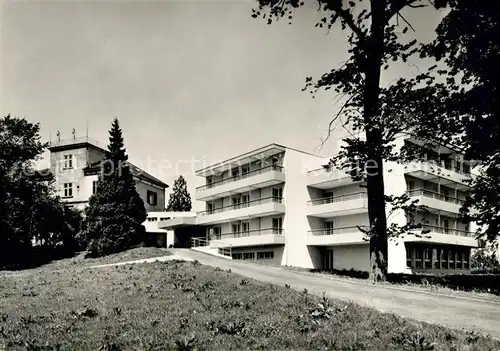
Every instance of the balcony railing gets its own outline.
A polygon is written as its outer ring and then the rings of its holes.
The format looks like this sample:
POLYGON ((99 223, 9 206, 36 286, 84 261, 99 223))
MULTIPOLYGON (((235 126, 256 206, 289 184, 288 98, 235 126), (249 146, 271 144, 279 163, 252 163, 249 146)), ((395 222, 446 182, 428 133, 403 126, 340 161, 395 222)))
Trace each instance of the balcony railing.
POLYGON ((107 151, 107 145, 87 136, 82 136, 84 137, 77 137, 58 140, 53 140, 49 141, 49 147, 57 147, 70 145, 80 143, 88 143, 103 149, 107 151))
POLYGON ((218 208, 211 209, 199 212, 198 211, 198 215, 210 215, 230 211, 256 206, 264 204, 273 203, 282 203, 284 198, 278 197, 273 196, 271 197, 267 197, 246 202, 242 202, 235 204, 225 206, 218 208))
POLYGON ((442 160, 430 158, 428 158, 421 161, 425 164, 429 164, 442 170, 451 171, 467 176, 471 176, 471 172, 470 167, 464 167, 463 164, 465 163, 453 164, 445 162, 442 160))
POLYGON ((318 236, 329 235, 349 234, 356 233, 360 231, 358 227, 356 226, 350 226, 346 227, 336 228, 331 228, 313 229, 315 230, 308 231, 308 235, 318 236))
POLYGON ((443 227, 428 225, 422 225, 422 230, 424 230, 441 234, 454 235, 458 236, 474 238, 475 237, 475 233, 468 231, 443 227))
POLYGON ((224 179, 220 180, 201 186, 197 187, 196 190, 204 190, 209 189, 240 180, 265 173, 275 171, 283 173, 284 172, 284 168, 280 166, 275 165, 271 165, 254 170, 234 176, 224 179))
POLYGON ((309 201, 308 202, 308 206, 324 205, 325 204, 335 203, 359 199, 363 199, 367 197, 367 193, 365 192, 360 192, 356 193, 337 196, 328 197, 316 199, 309 201))
POLYGON ((218 234, 214 234, 211 236, 211 240, 220 240, 237 238, 257 236, 268 235, 283 235, 284 233, 283 228, 264 228, 266 229, 247 230, 245 231, 241 230, 238 232, 226 233, 218 234))
POLYGON ((424 189, 414 189, 416 190, 411 190, 406 192, 410 197, 415 196, 423 196, 436 199, 447 202, 456 204, 461 205, 464 203, 464 200, 456 198, 451 196, 438 193, 424 189))

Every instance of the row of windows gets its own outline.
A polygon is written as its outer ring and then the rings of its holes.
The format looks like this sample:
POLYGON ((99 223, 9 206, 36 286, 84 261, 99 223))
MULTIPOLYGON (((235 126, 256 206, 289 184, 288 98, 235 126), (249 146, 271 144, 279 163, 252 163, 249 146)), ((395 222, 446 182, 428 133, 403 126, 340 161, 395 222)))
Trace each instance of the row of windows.
POLYGON ((408 268, 423 269, 469 269, 470 255, 470 249, 464 248, 446 248, 427 245, 407 245, 406 250, 406 259, 408 268))
POLYGON ((148 216, 147 221, 152 222, 157 222, 158 220, 162 221, 167 220, 170 218, 168 217, 149 217, 148 216))
MULTIPOLYGON (((147 192, 147 203, 154 206, 157 205, 158 200, 157 197, 157 193, 149 190, 147 192)), ((63 189, 64 197, 73 197, 73 183, 64 183, 63 185, 63 189)), ((93 181, 92 186, 92 194, 96 194, 97 193, 98 185, 98 181, 93 181)))
MULTIPOLYGON (((249 252, 245 253, 234 253, 232 254, 232 258, 236 260, 254 260, 255 258, 255 252, 249 252)), ((257 252, 257 260, 272 259, 274 259, 274 251, 266 251, 262 252, 257 252)))

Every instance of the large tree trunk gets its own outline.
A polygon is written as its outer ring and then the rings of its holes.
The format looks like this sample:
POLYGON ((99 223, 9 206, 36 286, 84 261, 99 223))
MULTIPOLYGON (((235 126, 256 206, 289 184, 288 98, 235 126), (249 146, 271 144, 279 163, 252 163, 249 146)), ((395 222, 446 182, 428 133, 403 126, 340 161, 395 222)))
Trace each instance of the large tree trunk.
POLYGON ((370 228, 370 278, 377 282, 385 280, 387 272, 387 254, 388 250, 387 239, 387 224, 385 206, 384 181, 383 176, 382 139, 383 126, 380 125, 379 112, 380 77, 382 60, 384 48, 385 10, 385 0, 371 0, 372 18, 370 34, 365 47, 366 58, 365 65, 364 110, 364 118, 366 134, 367 156, 367 180, 368 208, 370 228))

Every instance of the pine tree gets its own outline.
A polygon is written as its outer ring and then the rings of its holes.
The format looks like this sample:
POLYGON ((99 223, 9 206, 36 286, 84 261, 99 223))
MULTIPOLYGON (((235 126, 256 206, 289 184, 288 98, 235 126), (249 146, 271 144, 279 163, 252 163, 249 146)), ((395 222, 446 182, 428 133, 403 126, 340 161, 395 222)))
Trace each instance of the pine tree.
POLYGON ((186 212, 191 211, 192 206, 191 199, 190 195, 187 189, 187 185, 185 180, 181 175, 177 180, 175 180, 173 187, 173 191, 170 195, 169 202, 167 207, 167 211, 175 211, 186 212))
POLYGON ((143 201, 135 189, 135 182, 128 164, 128 160, 118 119, 115 118, 112 124, 106 158, 101 164, 101 173, 98 183, 98 192, 89 199, 89 205, 86 211, 86 217, 84 225, 84 234, 89 242, 87 257, 93 257, 102 256, 122 251, 139 244, 143 239, 145 230, 142 224, 146 219, 146 212, 143 201))

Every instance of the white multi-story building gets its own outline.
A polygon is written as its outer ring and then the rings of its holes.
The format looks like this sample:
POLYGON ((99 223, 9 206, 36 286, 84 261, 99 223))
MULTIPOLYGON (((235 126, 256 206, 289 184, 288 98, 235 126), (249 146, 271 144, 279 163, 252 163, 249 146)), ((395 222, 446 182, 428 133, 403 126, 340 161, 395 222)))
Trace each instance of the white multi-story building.
MULTIPOLYGON (((366 188, 342 171, 327 167, 323 158, 277 144, 272 144, 197 171, 196 175, 205 178, 205 185, 196 189, 196 199, 205 202, 205 210, 189 220, 167 220, 160 223, 160 227, 169 229, 188 228, 186 235, 195 228, 202 233, 206 245, 228 255, 233 259, 252 260, 280 265, 310 268, 369 271, 369 246, 366 236, 358 228, 368 226, 368 208, 366 188)), ((411 220, 400 210, 388 215, 389 223, 405 224, 408 219, 422 225, 422 229, 400 237, 388 239, 388 267, 390 272, 438 272, 445 273, 469 270, 470 249, 479 246, 468 224, 460 222, 457 217, 468 188, 466 181, 470 174, 468 162, 459 161, 459 155, 444 146, 428 151, 428 160, 404 165, 388 163, 384 165, 385 194, 400 195, 406 193, 427 208, 425 212, 415 214, 411 220)), ((419 143, 408 137, 398 139, 398 143, 419 143)))

